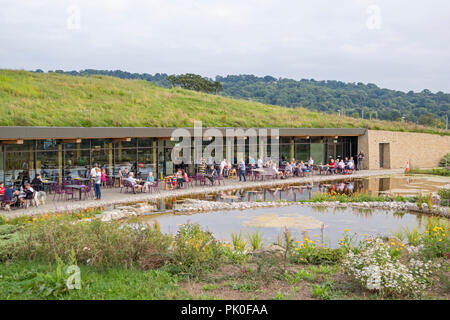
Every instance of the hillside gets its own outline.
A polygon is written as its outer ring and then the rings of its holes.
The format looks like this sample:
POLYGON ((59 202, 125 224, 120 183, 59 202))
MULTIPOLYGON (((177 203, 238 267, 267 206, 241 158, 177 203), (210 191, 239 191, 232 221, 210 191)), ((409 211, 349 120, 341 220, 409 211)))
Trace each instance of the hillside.
MULTIPOLYGON (((333 80, 321 81, 310 79, 297 80, 282 78, 277 79, 271 76, 259 77, 252 75, 229 75, 225 77, 216 76, 215 80, 221 84, 223 88, 221 95, 235 98, 252 100, 267 104, 291 107, 303 107, 309 110, 330 113, 342 113, 346 115, 355 117, 374 118, 382 120, 401 121, 403 116, 405 121, 441 128, 445 128, 446 116, 450 114, 450 94, 441 92, 433 93, 426 89, 419 92, 405 92, 378 87, 374 84, 348 83, 333 80)), ((58 70, 54 72, 75 75, 91 75, 96 74, 107 75, 127 79, 139 79, 148 81, 163 87, 169 88, 171 84, 167 81, 168 75, 164 73, 157 73, 153 75, 145 73, 131 73, 119 70, 101 70, 87 69, 79 71, 66 71, 58 70)))
POLYGON ((78 77, 55 73, 37 73, 22 71, 0 70, 0 125, 5 126, 116 126, 181 127, 192 126, 194 120, 202 120, 204 126, 228 127, 361 127, 386 130, 428 132, 448 135, 450 132, 403 123, 373 120, 371 121, 314 112, 301 108, 294 109, 268 105, 246 100, 238 100, 216 95, 206 94, 177 88, 173 89, 162 88, 144 80, 125 80, 113 77, 103 76, 78 77))

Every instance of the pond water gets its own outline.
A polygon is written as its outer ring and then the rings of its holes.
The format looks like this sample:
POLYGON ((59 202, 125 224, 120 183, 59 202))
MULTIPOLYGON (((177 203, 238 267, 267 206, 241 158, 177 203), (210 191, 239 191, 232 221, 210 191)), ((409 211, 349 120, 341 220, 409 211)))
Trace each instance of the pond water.
POLYGON ((232 232, 241 232, 243 236, 247 237, 248 233, 258 231, 263 234, 264 243, 269 244, 275 242, 286 226, 295 238, 301 241, 305 235, 316 240, 323 240, 328 246, 337 247, 338 241, 344 233, 345 228, 351 233, 357 232, 360 239, 365 234, 372 235, 389 235, 403 227, 410 228, 416 227, 420 229, 426 224, 427 216, 408 213, 397 213, 393 211, 379 210, 365 210, 349 208, 322 208, 293 205, 291 206, 242 210, 227 210, 204 213, 196 213, 191 215, 167 214, 151 216, 145 219, 149 222, 157 220, 161 226, 161 230, 166 233, 176 233, 180 225, 188 222, 199 223, 203 228, 212 232, 216 239, 230 241, 232 232))
POLYGON ((158 211, 146 217, 147 221, 157 220, 160 224, 163 232, 176 232, 181 224, 188 222, 197 223, 212 232, 217 239, 230 241, 231 233, 241 231, 244 236, 257 230, 261 232, 266 243, 271 243, 275 241, 285 225, 297 239, 301 240, 304 234, 315 239, 323 239, 328 246, 336 247, 339 239, 343 234, 345 229, 355 232, 360 236, 364 234, 373 235, 388 235, 402 228, 422 227, 426 222, 427 216, 383 210, 365 210, 349 208, 317 208, 295 205, 283 207, 250 209, 246 210, 226 210, 203 213, 183 214, 173 214, 173 205, 187 198, 192 198, 213 201, 235 202, 244 201, 275 201, 279 200, 294 201, 311 198, 314 192, 320 191, 325 192, 350 193, 354 192, 367 193, 376 195, 389 193, 404 195, 415 195, 419 192, 426 193, 435 191, 441 186, 450 183, 450 179, 446 177, 426 176, 417 175, 411 176, 395 175, 385 177, 351 178, 334 181, 326 181, 319 184, 296 184, 275 186, 266 188, 237 189, 224 192, 198 195, 194 196, 162 199, 154 204, 158 211))

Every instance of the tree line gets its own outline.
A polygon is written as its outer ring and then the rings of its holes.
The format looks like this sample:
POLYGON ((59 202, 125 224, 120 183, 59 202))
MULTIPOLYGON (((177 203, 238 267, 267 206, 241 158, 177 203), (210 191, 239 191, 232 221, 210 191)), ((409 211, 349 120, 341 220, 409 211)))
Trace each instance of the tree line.
POLYGON ((87 69, 79 71, 67 71, 57 70, 53 72, 82 76, 98 74, 118 77, 124 79, 139 79, 151 82, 159 86, 168 88, 175 87, 227 96, 234 98, 254 100, 263 103, 294 108, 299 106, 315 111, 340 114, 359 118, 414 122, 420 124, 445 129, 446 119, 450 112, 450 94, 442 92, 433 93, 429 90, 425 89, 420 92, 405 92, 382 88, 370 83, 349 83, 333 80, 319 81, 312 79, 306 79, 296 80, 284 78, 277 78, 270 76, 258 77, 254 75, 229 75, 225 77, 216 76, 215 80, 190 73, 179 75, 170 75, 163 73, 157 73, 153 75, 145 73, 131 73, 119 70, 101 70, 87 69))

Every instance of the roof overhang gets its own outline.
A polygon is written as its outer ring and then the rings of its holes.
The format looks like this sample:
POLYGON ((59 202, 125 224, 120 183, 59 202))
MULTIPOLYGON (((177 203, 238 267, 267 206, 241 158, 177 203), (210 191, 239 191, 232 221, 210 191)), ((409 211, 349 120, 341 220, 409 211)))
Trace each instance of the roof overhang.
MULTIPOLYGON (((35 139, 39 140, 46 139, 104 139, 109 138, 113 139, 144 138, 170 138, 174 130, 181 128, 140 127, 29 127, 7 126, 0 126, 0 140, 4 141, 9 140, 31 140, 35 139)), ((262 129, 266 129, 268 137, 272 135, 274 129, 278 129, 279 137, 298 137, 325 136, 329 137, 342 136, 360 136, 365 134, 367 129, 363 128, 254 128, 257 134, 262 129)), ((224 137, 228 129, 236 130, 241 128, 213 128, 220 130, 224 137)), ((194 137, 194 127, 184 128, 194 137)), ((249 128, 242 128, 245 132, 249 128)), ((210 129, 205 127, 203 131, 210 129)))

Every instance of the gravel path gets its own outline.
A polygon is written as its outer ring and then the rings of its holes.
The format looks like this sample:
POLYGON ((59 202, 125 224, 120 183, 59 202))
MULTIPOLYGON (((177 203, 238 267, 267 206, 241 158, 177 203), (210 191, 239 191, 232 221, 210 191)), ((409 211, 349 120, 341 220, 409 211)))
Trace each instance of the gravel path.
POLYGON ((405 172, 401 169, 393 169, 391 170, 369 170, 357 171, 351 175, 340 175, 326 176, 316 175, 309 177, 270 180, 266 181, 253 181, 241 182, 234 180, 225 180, 225 185, 215 186, 207 185, 184 189, 172 190, 161 190, 161 193, 140 193, 136 194, 128 193, 120 193, 120 188, 106 189, 102 189, 102 200, 97 201, 93 200, 79 201, 52 201, 54 194, 47 194, 47 204, 36 207, 30 207, 26 209, 18 209, 10 211, 4 211, 0 212, 2 214, 9 218, 24 215, 36 215, 55 212, 70 212, 88 208, 103 207, 120 204, 129 204, 144 201, 155 200, 170 197, 177 197, 200 194, 213 193, 235 189, 248 188, 267 187, 277 185, 281 185, 299 183, 314 183, 324 181, 331 181, 349 178, 363 177, 399 174, 405 172))

